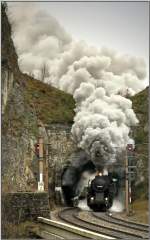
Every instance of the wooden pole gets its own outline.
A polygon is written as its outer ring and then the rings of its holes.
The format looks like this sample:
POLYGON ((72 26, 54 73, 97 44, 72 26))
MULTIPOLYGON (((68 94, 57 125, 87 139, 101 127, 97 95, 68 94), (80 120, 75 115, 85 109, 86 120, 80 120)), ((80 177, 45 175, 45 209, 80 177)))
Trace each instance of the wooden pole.
POLYGON ((126 151, 125 158, 125 176, 126 174, 125 179, 126 179, 125 182, 125 195, 126 197, 125 202, 126 204, 125 203, 126 207, 126 212, 128 216, 129 212, 129 181, 128 176, 129 178, 128 167, 128 160, 127 153, 126 151))
POLYGON ((45 185, 44 183, 45 192, 46 191, 48 191, 48 162, 49 158, 48 160, 49 156, 48 143, 46 146, 46 150, 45 163, 45 172, 44 177, 45 175, 44 180, 45 185))
POLYGON ((43 168, 44 170, 43 165, 43 139, 41 136, 39 139, 39 178, 38 187, 38 191, 44 191, 44 187, 43 174, 43 168))

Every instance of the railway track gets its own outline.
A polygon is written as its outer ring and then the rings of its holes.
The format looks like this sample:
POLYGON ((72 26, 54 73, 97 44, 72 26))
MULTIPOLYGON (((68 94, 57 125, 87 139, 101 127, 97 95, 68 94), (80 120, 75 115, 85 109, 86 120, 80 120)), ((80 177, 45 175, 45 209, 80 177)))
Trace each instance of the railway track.
POLYGON ((30 232, 34 233, 38 236, 42 237, 42 239, 55 240, 61 240, 59 239, 66 240, 92 240, 90 239, 100 240, 113 239, 112 237, 108 237, 104 236, 101 234, 95 233, 91 231, 68 224, 48 219, 42 217, 38 217, 38 223, 36 229, 30 229, 30 232))
POLYGON ((131 228, 129 228, 126 226, 119 226, 119 224, 113 222, 110 226, 110 223, 105 219, 97 219, 97 216, 92 215, 92 213, 90 212, 85 212, 87 213, 87 217, 83 217, 81 213, 84 212, 77 208, 66 208, 61 211, 58 214, 59 219, 66 222, 82 228, 85 229, 101 234, 107 237, 111 237, 117 239, 148 239, 148 234, 144 232, 144 233, 139 230, 131 231, 131 228))
POLYGON ((108 222, 116 224, 120 226, 126 227, 130 229, 138 230, 144 233, 149 233, 149 226, 146 224, 142 224, 131 221, 123 220, 125 219, 113 216, 109 216, 105 213, 93 212, 92 215, 97 218, 100 219, 101 219, 108 222))

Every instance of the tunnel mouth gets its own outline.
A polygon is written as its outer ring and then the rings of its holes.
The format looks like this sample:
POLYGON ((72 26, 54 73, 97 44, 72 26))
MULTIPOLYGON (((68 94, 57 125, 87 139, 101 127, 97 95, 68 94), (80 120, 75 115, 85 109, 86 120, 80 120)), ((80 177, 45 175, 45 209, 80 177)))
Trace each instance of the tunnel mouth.
POLYGON ((62 190, 64 201, 66 206, 73 206, 73 201, 72 200, 74 195, 71 193, 73 193, 72 188, 71 186, 62 186, 62 190))
POLYGON ((61 177, 61 186, 63 199, 66 206, 74 206, 74 199, 79 199, 80 197, 78 191, 77 193, 77 188, 79 183, 81 179, 82 174, 87 171, 92 174, 95 173, 95 167, 92 161, 88 161, 88 162, 81 167, 82 166, 76 167, 70 165, 66 167, 65 167, 61 177))

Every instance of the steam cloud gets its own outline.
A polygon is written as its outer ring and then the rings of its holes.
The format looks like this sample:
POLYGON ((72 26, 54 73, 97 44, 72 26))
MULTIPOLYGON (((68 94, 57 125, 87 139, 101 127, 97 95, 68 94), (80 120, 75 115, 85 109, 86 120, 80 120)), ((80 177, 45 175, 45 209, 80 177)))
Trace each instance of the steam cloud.
POLYGON ((129 133, 130 127, 136 125, 138 121, 132 109, 132 102, 124 97, 127 95, 133 95, 145 87, 143 81, 146 75, 146 69, 144 59, 133 57, 126 55, 122 55, 111 49, 105 48, 99 49, 89 46, 83 41, 74 41, 71 37, 58 22, 54 18, 44 11, 39 9, 36 5, 29 3, 14 3, 10 5, 8 13, 9 18, 12 23, 14 43, 19 57, 19 65, 21 70, 31 75, 40 80, 42 77, 42 70, 44 66, 44 81, 60 89, 73 95, 76 102, 75 116, 72 131, 73 138, 77 145, 91 155, 94 163, 98 165, 100 160, 106 164, 114 160, 117 153, 124 149, 129 139, 129 133), (94 157, 97 150, 100 154, 98 160, 94 157))

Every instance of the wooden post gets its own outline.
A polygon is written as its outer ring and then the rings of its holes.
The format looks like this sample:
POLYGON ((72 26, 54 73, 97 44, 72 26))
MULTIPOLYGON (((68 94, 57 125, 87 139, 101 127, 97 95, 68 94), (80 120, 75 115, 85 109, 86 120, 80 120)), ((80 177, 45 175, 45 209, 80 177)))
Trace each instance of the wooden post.
POLYGON ((39 140, 39 178, 38 187, 38 191, 44 191, 44 187, 43 174, 43 168, 44 170, 43 165, 43 138, 40 137, 39 140))
POLYGON ((49 153, 48 144, 46 144, 46 151, 45 156, 46 154, 45 159, 45 166, 44 170, 45 168, 44 174, 45 172, 44 177, 44 182, 45 184, 44 185, 45 191, 48 191, 48 162, 49 158, 48 160, 49 156, 49 153))
POLYGON ((125 199, 126 197, 125 201, 126 205, 125 203, 126 209, 127 216, 129 213, 129 181, 128 176, 129 178, 128 174, 129 176, 128 169, 128 161, 127 152, 126 150, 125 159, 125 199))

